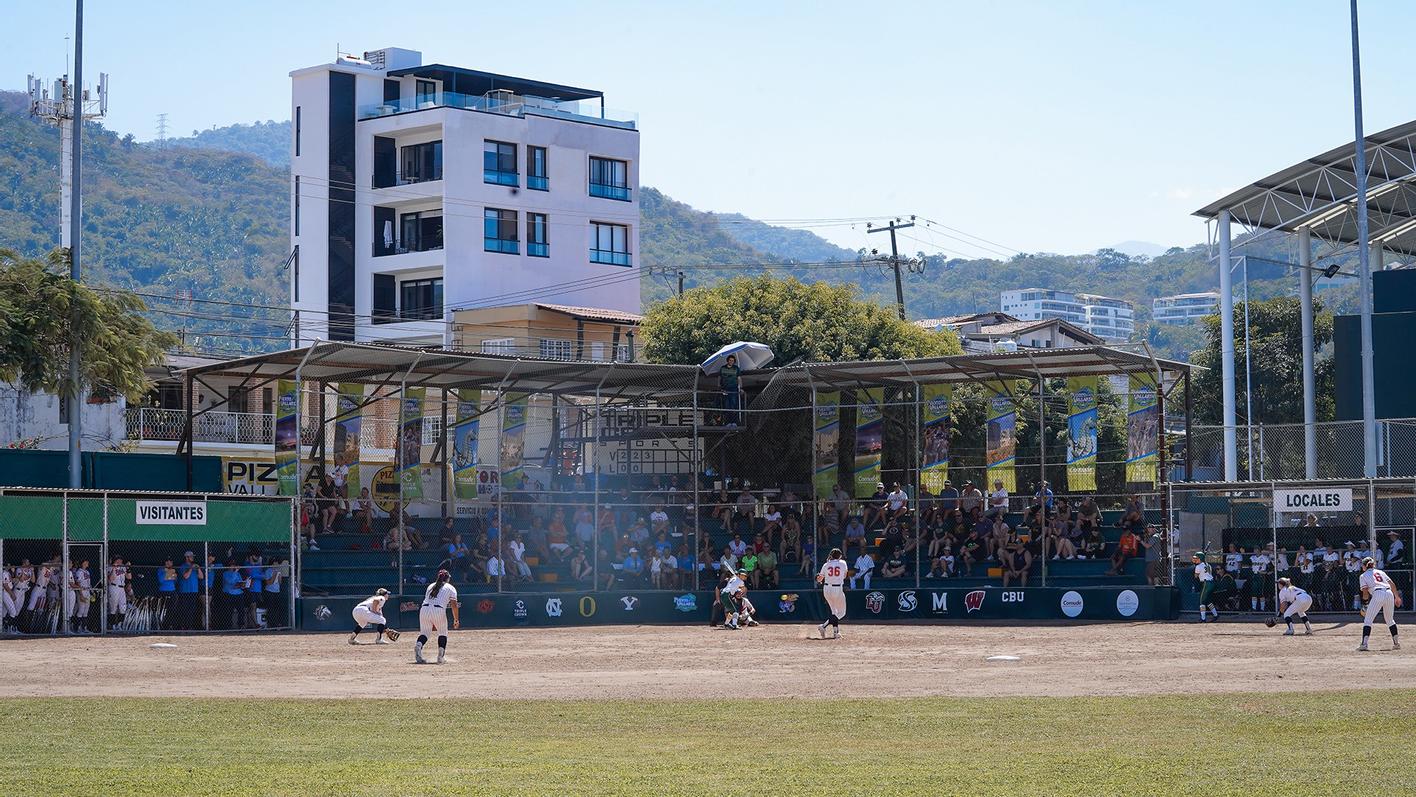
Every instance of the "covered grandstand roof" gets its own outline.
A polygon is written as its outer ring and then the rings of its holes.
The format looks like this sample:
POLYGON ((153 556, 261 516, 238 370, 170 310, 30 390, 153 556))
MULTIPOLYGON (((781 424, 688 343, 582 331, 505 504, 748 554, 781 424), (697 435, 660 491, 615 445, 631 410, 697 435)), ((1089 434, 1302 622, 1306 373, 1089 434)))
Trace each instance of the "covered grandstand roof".
MULTIPOLYGON (((1213 220, 1222 211, 1229 210, 1234 221, 1251 231, 1268 230, 1295 232, 1306 227, 1316 239, 1338 246, 1357 242, 1355 146, 1350 142, 1279 171, 1196 211, 1194 215, 1213 220)), ((1370 239, 1390 251, 1408 255, 1416 254, 1416 120, 1367 136, 1368 196, 1370 239)))
MULTIPOLYGON (((667 398, 696 389, 717 392, 717 378, 704 376, 697 366, 552 360, 375 344, 320 342, 312 346, 192 367, 185 372, 197 380, 214 377, 255 382, 297 378, 312 382, 351 382, 448 388, 476 388, 524 392, 616 396, 624 398, 667 398)), ((1188 364, 1154 358, 1148 354, 1101 346, 1028 350, 1011 353, 970 354, 922 359, 797 364, 745 374, 744 383, 751 388, 771 382, 779 386, 820 387, 951 383, 1093 375, 1153 374, 1164 370, 1168 381, 1188 370, 1188 364)))

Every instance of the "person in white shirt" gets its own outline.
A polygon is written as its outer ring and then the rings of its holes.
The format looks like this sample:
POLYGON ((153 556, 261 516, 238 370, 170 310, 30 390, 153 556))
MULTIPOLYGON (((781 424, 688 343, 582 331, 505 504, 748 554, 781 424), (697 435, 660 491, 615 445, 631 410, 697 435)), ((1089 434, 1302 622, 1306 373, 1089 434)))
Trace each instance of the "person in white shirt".
POLYGON ((1398 630, 1393 610, 1402 606, 1401 595, 1395 588, 1389 576, 1376 566, 1376 562, 1368 556, 1361 563, 1363 570, 1359 580, 1361 596, 1365 610, 1362 640, 1358 650, 1367 651, 1373 621, 1380 613, 1388 624, 1392 642, 1392 649, 1399 649, 1398 630))
POLYGON ((669 550, 665 550, 662 555, 661 567, 663 574, 661 578, 661 585, 665 588, 675 588, 678 574, 678 562, 677 557, 669 550))
POLYGON ((427 664, 422 654, 423 648, 430 636, 436 635, 438 644, 437 664, 444 664, 448 629, 446 612, 450 607, 453 617, 451 629, 457 631, 460 627, 459 607, 456 589, 449 583, 450 573, 446 570, 438 570, 436 581, 427 588, 420 610, 420 634, 414 646, 416 664, 427 664))
POLYGON ((892 490, 887 494, 886 499, 889 519, 893 520, 901 517, 907 513, 908 501, 908 494, 901 486, 899 482, 895 482, 892 486, 892 490))
POLYGON ((0 630, 9 631, 9 619, 17 618, 19 613, 19 606, 16 601, 14 586, 9 569, 4 567, 0 567, 0 630))
POLYGON ((374 595, 357 604, 352 611, 352 615, 355 622, 355 628, 348 641, 352 645, 358 645, 357 637, 365 627, 372 625, 377 632, 374 644, 386 644, 384 637, 387 627, 387 622, 382 611, 390 593, 386 588, 379 588, 374 595))
POLYGON ((822 586, 823 596, 829 608, 829 615, 826 621, 817 626, 824 639, 828 624, 832 629, 832 638, 840 638, 839 623, 846 615, 846 604, 844 586, 848 568, 842 557, 842 551, 838 548, 833 548, 827 562, 823 564, 816 578, 816 582, 822 586))
POLYGON ((989 494, 988 501, 989 513, 999 515, 1006 514, 1008 509, 1009 493, 1004 487, 1002 480, 994 480, 994 490, 989 494))
POLYGON ((1405 547, 1404 543, 1400 538, 1399 532, 1393 530, 1387 532, 1390 542, 1389 546, 1386 552, 1386 561, 1388 565, 1405 564, 1405 547))
POLYGON ((743 601, 746 591, 746 578, 748 574, 745 570, 739 570, 729 578, 720 593, 720 598, 725 614, 725 620, 724 627, 731 630, 739 630, 740 622, 753 626, 757 625, 756 621, 752 619, 744 607, 743 601))
POLYGON ((1286 636, 1294 636, 1294 628, 1293 621, 1295 616, 1302 622, 1305 628, 1305 635, 1312 635, 1312 630, 1307 613, 1312 604, 1312 597, 1304 590, 1293 585, 1288 577, 1278 579, 1279 592, 1278 597, 1278 609, 1287 625, 1286 636))
POLYGON ((524 558, 526 547, 521 535, 518 531, 507 544, 512 557, 512 564, 515 568, 517 577, 521 580, 529 582, 532 578, 531 568, 524 558))
POLYGON ((1265 550, 1258 550, 1250 557, 1250 565, 1252 574, 1249 586, 1251 601, 1251 611, 1267 611, 1267 598, 1270 592, 1268 581, 1272 556, 1265 550))
POLYGON ((128 583, 128 570, 121 557, 114 559, 107 576, 108 625, 111 629, 118 625, 127 613, 130 590, 128 583))
POLYGON ((855 562, 854 572, 850 576, 850 589, 856 589, 856 582, 858 578, 862 580, 864 589, 869 590, 871 577, 875 564, 873 559, 869 552, 863 551, 855 562))
POLYGON ((496 555, 496 553, 492 553, 487 560, 485 571, 489 579, 494 579, 500 577, 504 577, 506 573, 505 565, 501 558, 496 555))
POLYGON ((1199 606, 1200 622, 1206 622, 1206 609, 1213 614, 1213 620, 1217 621, 1219 615, 1216 605, 1210 601, 1215 584, 1213 574, 1209 565, 1205 560, 1203 553, 1196 551, 1192 557, 1194 578, 1200 590, 1199 606))

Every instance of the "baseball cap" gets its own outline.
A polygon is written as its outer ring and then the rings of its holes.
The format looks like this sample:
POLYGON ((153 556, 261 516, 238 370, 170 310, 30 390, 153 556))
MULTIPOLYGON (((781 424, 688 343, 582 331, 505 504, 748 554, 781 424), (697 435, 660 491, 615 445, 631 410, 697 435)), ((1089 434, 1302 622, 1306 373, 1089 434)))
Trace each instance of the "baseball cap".
POLYGON ((629 553, 638 553, 638 551, 637 547, 632 547, 629 549, 629 553))
POLYGON ((437 579, 450 580, 450 574, 448 570, 444 569, 440 569, 437 573, 437 579))
POLYGON ((739 569, 736 574, 740 576, 745 576, 749 575, 747 570, 743 569, 739 569))
MULTIPOLYGON (((184 557, 195 557, 195 555, 193 551, 188 550, 184 553, 184 557)), ((1390 532, 1394 534, 1396 532, 1390 532)))

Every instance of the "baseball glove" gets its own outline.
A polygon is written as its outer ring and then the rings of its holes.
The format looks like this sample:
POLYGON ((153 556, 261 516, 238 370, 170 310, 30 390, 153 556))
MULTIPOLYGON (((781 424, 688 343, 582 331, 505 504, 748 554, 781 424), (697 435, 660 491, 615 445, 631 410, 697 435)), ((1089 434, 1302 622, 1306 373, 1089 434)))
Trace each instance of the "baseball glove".
POLYGON ((1265 619, 1265 625, 1270 628, 1274 627, 1277 622, 1276 618, 1271 616, 1265 619))
POLYGON ((385 629, 385 637, 392 642, 396 642, 400 636, 400 631, 393 629, 385 629))

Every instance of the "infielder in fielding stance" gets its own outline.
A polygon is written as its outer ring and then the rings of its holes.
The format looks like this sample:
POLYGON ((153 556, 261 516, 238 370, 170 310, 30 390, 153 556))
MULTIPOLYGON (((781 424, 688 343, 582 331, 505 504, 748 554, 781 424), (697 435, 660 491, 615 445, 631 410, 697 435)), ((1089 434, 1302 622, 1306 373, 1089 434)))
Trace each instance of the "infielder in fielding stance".
POLYGON ((349 640, 349 644, 358 645, 357 639, 361 631, 368 626, 372 625, 377 632, 375 644, 385 644, 384 636, 387 631, 391 641, 396 641, 398 631, 388 632, 387 623, 382 611, 390 593, 387 589, 379 588, 374 596, 369 597, 354 607, 352 614, 356 626, 349 640))
POLYGON ((1305 629, 1305 635, 1312 635, 1312 629, 1307 613, 1312 604, 1312 597, 1303 589, 1293 585, 1290 578, 1284 577, 1277 580, 1280 590, 1278 594, 1278 608, 1288 628, 1283 635, 1294 636, 1294 619, 1295 615, 1303 624, 1305 629))
POLYGON ((822 567, 816 578, 817 583, 822 585, 823 595, 828 605, 830 613, 827 620, 818 626, 824 640, 828 624, 832 629, 832 639, 840 637, 839 623, 846 615, 846 603, 844 585, 848 570, 840 548, 833 548, 826 563, 822 567))
POLYGON ((1367 557, 1362 560, 1363 571, 1359 580, 1362 601, 1365 611, 1362 639, 1358 651, 1367 651, 1373 621, 1380 612, 1389 627, 1392 643, 1392 649, 1399 649, 1398 630, 1393 610, 1402 605, 1400 595, 1395 592, 1389 576, 1382 570, 1377 568, 1374 558, 1367 557))
POLYGON ((426 664, 422 651, 430 636, 436 635, 438 646, 437 664, 444 664, 448 629, 446 610, 451 607, 453 618, 451 628, 456 631, 460 626, 459 606, 456 589, 449 583, 450 573, 445 569, 439 569, 435 582, 429 586, 425 593, 425 598, 420 609, 420 634, 414 646, 415 663, 426 664))

